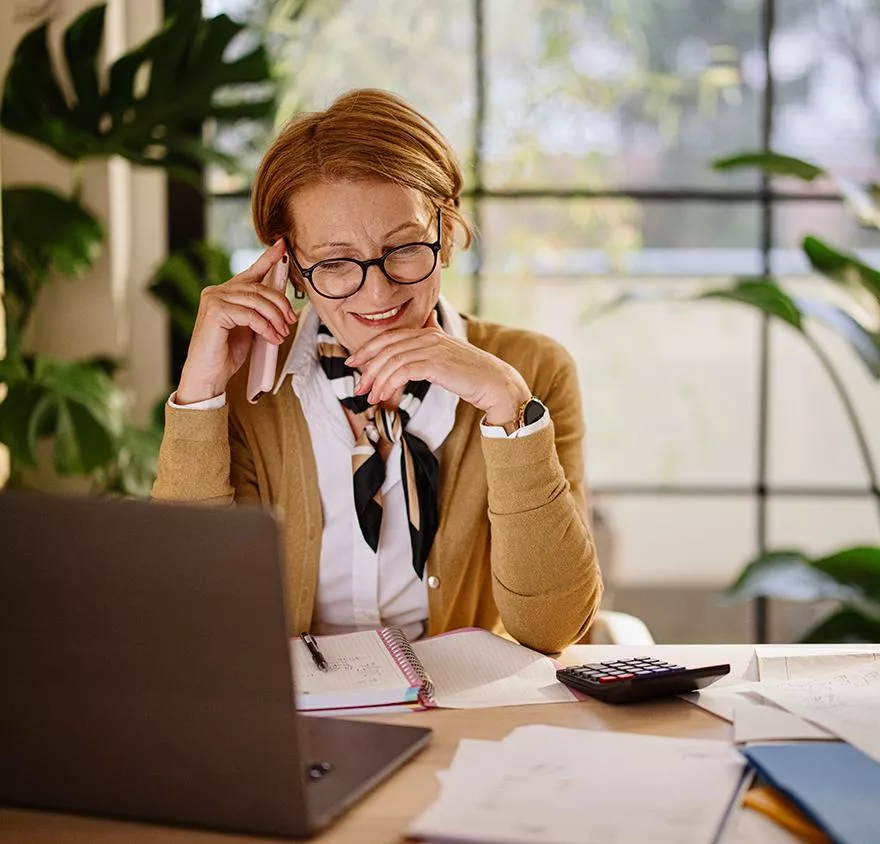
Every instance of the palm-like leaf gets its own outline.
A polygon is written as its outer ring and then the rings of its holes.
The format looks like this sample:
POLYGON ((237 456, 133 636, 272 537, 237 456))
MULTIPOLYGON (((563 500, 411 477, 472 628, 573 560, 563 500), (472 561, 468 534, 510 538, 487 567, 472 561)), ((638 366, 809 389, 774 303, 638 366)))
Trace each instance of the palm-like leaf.
POLYGON ((880 306, 880 272, 854 256, 838 250, 814 236, 807 236, 803 242, 803 249, 814 270, 831 279, 844 284, 862 287, 867 290, 880 306))
POLYGON ((20 323, 33 306, 42 285, 56 275, 75 277, 91 267, 100 252, 103 236, 102 225, 95 216, 76 200, 66 198, 42 187, 17 187, 2 190, 2 211, 7 320, 20 323))
POLYGON ((725 597, 732 601, 748 600, 761 597, 809 602, 824 600, 855 601, 860 595, 858 587, 848 582, 841 582, 832 574, 798 550, 779 550, 765 553, 748 564, 739 575, 736 580, 724 593, 725 597))
POLYGON ((880 617, 868 614, 850 607, 846 607, 830 615, 801 637, 800 642, 808 644, 839 643, 875 643, 880 642, 880 617))
POLYGON ((835 600, 843 605, 803 636, 801 642, 880 642, 880 548, 859 546, 847 549, 827 556, 811 559, 799 551, 789 550, 768 552, 748 564, 735 581, 724 593, 727 600, 740 601, 760 597, 799 601, 835 600))
POLYGON ((18 367, 8 381, 8 394, 0 406, 0 439, 9 449, 13 462, 21 466, 35 466, 37 461, 37 441, 45 436, 53 438, 55 469, 62 474, 91 474, 106 464, 116 453, 118 440, 122 432, 123 403, 121 393, 106 373, 92 362, 72 362, 38 357, 26 362, 24 368, 18 367))
POLYGON ((91 7, 72 23, 64 34, 65 62, 74 87, 75 102, 67 103, 50 60, 47 24, 41 24, 24 37, 16 49, 6 78, 0 119, 4 128, 46 145, 68 159, 119 155, 137 164, 162 167, 183 174, 196 161, 211 159, 231 164, 233 160, 192 139, 191 127, 207 119, 225 121, 266 118, 274 110, 275 90, 265 87, 271 71, 263 45, 238 58, 226 60, 227 47, 244 27, 224 15, 202 20, 199 0, 181 0, 164 28, 146 42, 112 63, 104 83, 97 69, 103 35, 105 6, 91 7), (138 82, 144 72, 149 76, 145 91, 141 93, 138 82), (264 89, 255 91, 253 85, 263 83, 264 89))
POLYGON ((880 379, 880 333, 874 332, 864 326, 845 310, 826 301, 805 297, 791 297, 772 279, 755 280, 746 278, 738 281, 733 287, 716 289, 702 293, 698 298, 705 299, 722 299, 748 305, 757 309, 766 315, 781 319, 800 332, 804 332, 805 320, 811 318, 820 322, 847 342, 875 379, 880 379))
POLYGON ((752 306, 766 314, 781 319, 797 329, 802 330, 802 315, 795 301, 772 280, 744 278, 739 280, 735 286, 728 288, 721 288, 702 293, 696 298, 705 299, 722 299, 752 306))
POLYGON ((770 151, 750 151, 718 159, 712 163, 713 168, 718 171, 729 171, 756 168, 761 170, 768 175, 791 176, 810 182, 825 174, 824 170, 809 162, 794 157, 783 155, 770 151))
POLYGON ((187 249, 172 253, 158 269, 148 289, 151 294, 165 305, 171 316, 174 324, 187 338, 193 331, 203 289, 208 286, 223 283, 232 276, 229 255, 217 246, 205 242, 192 245, 187 249))

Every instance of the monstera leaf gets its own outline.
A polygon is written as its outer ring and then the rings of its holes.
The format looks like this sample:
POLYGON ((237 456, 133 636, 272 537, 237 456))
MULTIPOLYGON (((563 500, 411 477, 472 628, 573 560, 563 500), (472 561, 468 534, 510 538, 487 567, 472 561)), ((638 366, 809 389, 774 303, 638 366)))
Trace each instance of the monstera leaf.
POLYGON ((37 443, 40 438, 49 437, 54 441, 54 465, 59 474, 92 474, 114 457, 122 430, 123 396, 101 366, 88 361, 70 362, 39 356, 6 363, 7 395, 0 405, 0 441, 8 447, 14 463, 21 466, 37 466, 37 443))
POLYGON ((197 161, 216 160, 231 166, 233 160, 193 138, 192 127, 207 119, 222 121, 265 118, 274 111, 275 87, 265 85, 270 78, 269 60, 262 45, 237 58, 227 58, 228 46, 244 27, 225 15, 203 20, 200 0, 179 0, 164 28, 140 46, 116 60, 105 75, 99 71, 105 19, 105 5, 93 6, 77 18, 64 33, 64 62, 73 87, 73 102, 67 102, 50 56, 48 27, 44 22, 28 33, 17 46, 5 82, 0 120, 5 129, 43 144, 70 160, 117 155, 140 165, 161 166, 181 176, 197 161))
POLYGON ((103 239, 103 228, 97 218, 80 203, 42 187, 11 187, 2 191, 2 208, 6 305, 9 318, 20 321, 33 306, 42 285, 55 276, 75 277, 89 269, 99 255, 103 239))
POLYGON ((153 296, 165 305, 175 325, 186 338, 190 337, 194 328, 202 291, 207 286, 223 283, 232 277, 229 254, 218 247, 206 242, 200 242, 171 254, 158 269, 148 289, 153 296))

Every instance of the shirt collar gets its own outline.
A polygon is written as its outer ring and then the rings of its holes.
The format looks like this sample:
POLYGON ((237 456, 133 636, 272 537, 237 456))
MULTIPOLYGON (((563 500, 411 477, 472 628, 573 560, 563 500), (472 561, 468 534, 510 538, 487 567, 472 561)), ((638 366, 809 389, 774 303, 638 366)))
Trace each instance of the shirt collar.
MULTIPOLYGON (((317 360, 316 336, 320 319, 315 310, 308 303, 300 313, 295 337, 284 364, 279 373, 272 393, 278 393, 287 377, 302 375, 310 370, 317 360)), ((445 332, 456 339, 467 340, 467 333, 464 320, 441 294, 438 301, 440 317, 445 332)))

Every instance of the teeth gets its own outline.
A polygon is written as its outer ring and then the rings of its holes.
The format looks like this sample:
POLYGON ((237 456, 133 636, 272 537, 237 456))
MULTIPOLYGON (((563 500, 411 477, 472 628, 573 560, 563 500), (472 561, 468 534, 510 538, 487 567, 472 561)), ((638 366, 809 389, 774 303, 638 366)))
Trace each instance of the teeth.
POLYGON ((374 314, 370 315, 360 314, 361 318, 373 321, 377 321, 387 319, 393 317, 400 311, 402 306, 398 306, 398 307, 379 314, 374 314))

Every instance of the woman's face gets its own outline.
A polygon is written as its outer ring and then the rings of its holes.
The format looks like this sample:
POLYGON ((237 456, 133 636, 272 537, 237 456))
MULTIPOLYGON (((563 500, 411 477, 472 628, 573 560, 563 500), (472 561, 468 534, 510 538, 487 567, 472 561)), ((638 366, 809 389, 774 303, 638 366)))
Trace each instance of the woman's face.
MULTIPOLYGON (((416 191, 386 181, 362 180, 315 184, 298 191, 291 201, 296 237, 291 243, 298 264, 306 269, 321 261, 339 258, 352 258, 365 261, 379 257, 395 247, 414 242, 434 243, 437 239, 437 216, 430 217, 424 201, 416 191)), ((363 287, 346 299, 326 299, 305 283, 311 304, 339 342, 353 353, 372 338, 390 329, 417 328, 424 326, 439 297, 441 269, 439 259, 433 273, 420 283, 404 285, 389 281, 378 266, 369 267, 363 287)))

